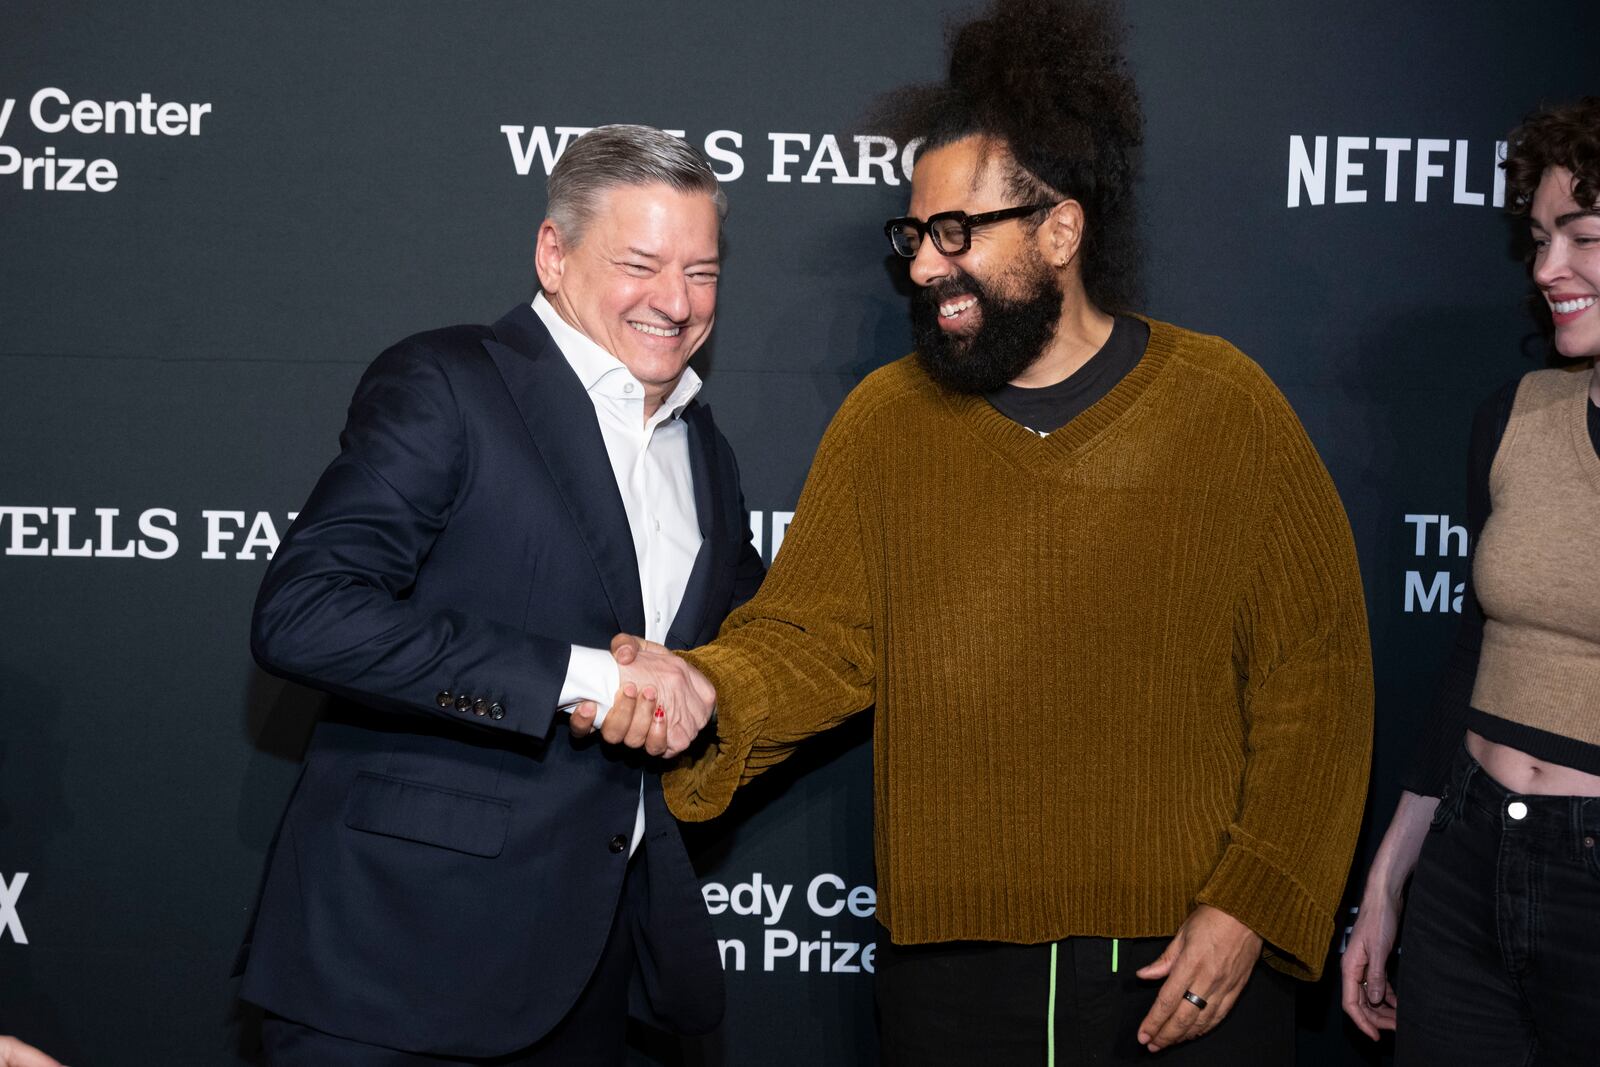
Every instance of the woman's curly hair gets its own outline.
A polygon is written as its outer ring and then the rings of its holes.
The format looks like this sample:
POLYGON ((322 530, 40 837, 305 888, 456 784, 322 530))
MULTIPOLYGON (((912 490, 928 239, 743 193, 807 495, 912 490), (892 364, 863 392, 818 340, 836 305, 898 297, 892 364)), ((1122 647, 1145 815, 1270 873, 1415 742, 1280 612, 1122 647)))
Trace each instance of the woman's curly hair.
POLYGON ((1553 167, 1565 168, 1574 175, 1573 197, 1576 202, 1587 209, 1600 208, 1600 97, 1589 96, 1569 105, 1545 108, 1530 115, 1509 135, 1506 158, 1503 164, 1506 174, 1507 209, 1514 215, 1525 216, 1529 213, 1534 194, 1545 171, 1553 167))
POLYGON ((996 0, 984 15, 949 30, 949 75, 944 83, 906 87, 885 96, 877 106, 873 124, 903 142, 922 137, 924 150, 976 135, 994 139, 1005 147, 1008 186, 1019 202, 1073 198, 1082 205, 1086 221, 1081 253, 1083 285, 1091 302, 1105 311, 1127 311, 1137 297, 1139 259, 1133 197, 1144 127, 1138 94, 1122 50, 1123 27, 1119 9, 1108 0, 996 0))

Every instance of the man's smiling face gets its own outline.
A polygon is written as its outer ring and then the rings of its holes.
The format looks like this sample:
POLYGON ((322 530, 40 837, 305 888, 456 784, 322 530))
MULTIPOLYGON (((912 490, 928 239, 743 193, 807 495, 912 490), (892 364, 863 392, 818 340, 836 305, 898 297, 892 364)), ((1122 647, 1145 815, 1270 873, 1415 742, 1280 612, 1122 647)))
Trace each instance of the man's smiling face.
POLYGON ((577 244, 573 245, 547 219, 539 232, 538 271, 547 297, 563 319, 617 358, 644 386, 651 409, 672 391, 694 352, 704 343, 713 325, 719 269, 719 220, 716 206, 706 193, 685 193, 664 184, 618 186, 603 193, 577 244))
MULTIPOLYGON (((1018 378, 1038 359, 1055 334, 1064 302, 1061 283, 1042 255, 1037 232, 1017 218, 972 229, 969 249, 954 257, 939 253, 932 238, 924 239, 910 265, 910 278, 919 287, 912 299, 912 326, 922 366, 937 383, 961 393, 989 393, 1018 378)), ((939 212, 960 211, 973 215, 1017 207, 1017 195, 1007 189, 997 150, 975 135, 925 152, 915 165, 909 214, 924 220, 939 212)))

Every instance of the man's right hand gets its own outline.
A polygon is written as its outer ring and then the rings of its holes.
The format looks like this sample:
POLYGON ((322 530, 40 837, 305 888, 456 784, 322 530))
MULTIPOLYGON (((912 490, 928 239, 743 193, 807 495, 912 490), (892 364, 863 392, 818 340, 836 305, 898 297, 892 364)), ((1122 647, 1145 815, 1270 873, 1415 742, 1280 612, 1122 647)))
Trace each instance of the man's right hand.
MULTIPOLYGON (((609 743, 622 744, 671 759, 685 750, 709 721, 717 699, 714 687, 700 672, 660 644, 620 633, 611 641, 611 650, 619 665, 622 687, 600 726, 601 737, 609 743)), ((597 709, 587 702, 573 711, 570 726, 575 736, 585 736, 592 731, 597 709)))

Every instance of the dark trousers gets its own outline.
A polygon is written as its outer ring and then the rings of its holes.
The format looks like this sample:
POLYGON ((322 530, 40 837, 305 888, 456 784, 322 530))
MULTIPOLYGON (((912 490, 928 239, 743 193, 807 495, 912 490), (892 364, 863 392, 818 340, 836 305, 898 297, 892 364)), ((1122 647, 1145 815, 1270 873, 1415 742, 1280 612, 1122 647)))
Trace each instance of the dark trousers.
POLYGON ((1600 798, 1513 795, 1462 750, 1422 851, 1407 902, 1399 971, 1396 1064, 1405 1067, 1515 1067, 1600 1064, 1600 865, 1595 844, 1600 837, 1600 798))
POLYGON ((266 1067, 620 1067, 625 1063, 629 985, 634 969, 635 953, 632 930, 647 904, 646 853, 642 846, 630 862, 616 916, 597 968, 571 1010, 551 1032, 529 1048, 489 1059, 464 1059, 413 1053, 353 1041, 268 1014, 261 1027, 266 1067))
POLYGON ((889 1067, 1041 1066, 1050 1063, 1049 1023, 1054 1020, 1054 1063, 1066 1067, 1089 1064, 1150 1063, 1180 1067, 1278 1067, 1294 1063, 1294 995, 1292 979, 1259 964, 1228 1017, 1206 1036, 1152 1054, 1137 1042, 1138 1025, 1153 1004, 1160 982, 1139 980, 1133 972, 1157 959, 1170 937, 1113 940, 1078 936, 1057 943, 1053 1002, 1051 995, 1051 946, 959 941, 925 946, 893 946, 886 931, 880 931, 875 976, 883 1063, 889 1067))

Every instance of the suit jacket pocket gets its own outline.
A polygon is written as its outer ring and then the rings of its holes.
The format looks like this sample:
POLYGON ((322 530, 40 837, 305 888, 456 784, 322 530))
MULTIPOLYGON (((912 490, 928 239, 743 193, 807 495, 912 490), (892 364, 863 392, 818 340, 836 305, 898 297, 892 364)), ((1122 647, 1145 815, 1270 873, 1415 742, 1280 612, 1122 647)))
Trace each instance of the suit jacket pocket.
POLYGON ((507 800, 361 771, 349 791, 344 812, 345 825, 352 829, 421 843, 490 859, 501 854, 508 829, 511 806, 507 800))

